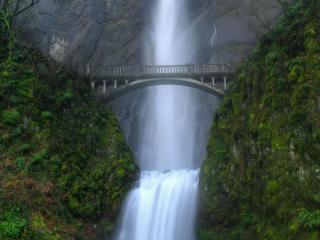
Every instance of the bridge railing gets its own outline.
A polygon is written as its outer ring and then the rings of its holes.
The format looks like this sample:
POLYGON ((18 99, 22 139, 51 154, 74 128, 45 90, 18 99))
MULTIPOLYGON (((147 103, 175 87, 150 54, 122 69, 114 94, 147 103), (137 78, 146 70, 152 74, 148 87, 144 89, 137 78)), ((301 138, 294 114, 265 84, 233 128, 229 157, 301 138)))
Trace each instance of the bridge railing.
POLYGON ((194 65, 192 69, 192 72, 195 73, 233 73, 234 71, 234 69, 232 65, 226 64, 210 64, 206 65, 194 65))
POLYGON ((183 74, 187 74, 189 71, 188 67, 184 65, 176 65, 174 66, 148 66, 142 67, 140 74, 145 75, 168 75, 183 74))
POLYGON ((117 77, 128 78, 133 77, 138 78, 136 77, 153 76, 163 76, 186 75, 191 75, 226 74, 230 74, 234 72, 233 66, 229 64, 208 64, 206 65, 171 65, 165 66, 167 65, 161 66, 128 66, 108 67, 102 68, 104 67, 98 67, 94 69, 90 69, 90 76, 98 78, 110 78, 117 77))

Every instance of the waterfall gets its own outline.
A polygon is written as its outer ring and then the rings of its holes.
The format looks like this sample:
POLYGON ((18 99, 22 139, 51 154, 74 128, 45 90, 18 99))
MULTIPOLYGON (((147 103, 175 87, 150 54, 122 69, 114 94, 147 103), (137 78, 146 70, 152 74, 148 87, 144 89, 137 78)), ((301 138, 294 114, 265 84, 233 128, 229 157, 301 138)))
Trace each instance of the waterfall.
POLYGON ((170 0, 156 0, 156 5, 152 14, 151 28, 147 31, 150 35, 151 42, 153 46, 153 52, 147 61, 149 64, 160 65, 167 65, 186 64, 192 62, 192 48, 193 50, 192 38, 189 33, 187 28, 188 22, 187 0, 178 0, 174 1, 170 0))
POLYGON ((118 235, 118 239, 125 240, 189 240, 194 239, 194 233, 193 229, 195 217, 198 181, 199 170, 179 170, 175 171, 162 172, 156 171, 146 171, 141 173, 139 186, 132 191, 128 197, 123 215, 121 230, 118 235))
MULTIPOLYGON (((137 131, 135 141, 135 157, 141 170, 139 180, 128 196, 123 209, 121 221, 115 236, 115 240, 195 240, 195 223, 197 204, 199 173, 202 161, 205 156, 207 139, 211 121, 212 112, 218 102, 216 98, 198 90, 183 86, 172 86, 167 85, 147 88, 143 103, 139 111, 137 131)), ((162 65, 185 64, 192 62, 192 40, 187 30, 188 21, 187 0, 157 0, 152 16, 151 26, 148 30, 152 47, 152 51, 146 61, 150 64, 162 65)))

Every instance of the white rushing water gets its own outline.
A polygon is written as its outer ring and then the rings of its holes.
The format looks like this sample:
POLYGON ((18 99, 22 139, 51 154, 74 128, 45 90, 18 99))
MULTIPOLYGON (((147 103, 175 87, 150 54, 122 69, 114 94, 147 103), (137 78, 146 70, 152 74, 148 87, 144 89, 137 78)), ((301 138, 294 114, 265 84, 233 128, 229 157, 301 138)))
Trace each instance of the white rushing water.
MULTIPOLYGON (((138 141, 136 159, 141 169, 140 179, 128 196, 124 206, 120 225, 115 237, 116 240, 195 240, 195 224, 200 166, 204 156, 209 124, 203 126, 199 124, 201 120, 201 104, 197 95, 200 91, 181 86, 157 86, 148 89, 145 103, 139 117, 141 119, 138 134, 138 141)), ((147 61, 150 64, 162 65, 179 64, 186 64, 193 60, 189 50, 193 48, 187 32, 187 16, 186 0, 157 0, 153 15, 152 23, 149 32, 153 46, 151 56, 147 61)))
POLYGON ((187 0, 156 0, 156 5, 152 14, 152 19, 151 23, 152 25, 148 32, 153 46, 153 52, 147 57, 147 64, 164 65, 169 65, 186 64, 192 62, 192 50, 194 46, 192 46, 192 40, 188 34, 188 30, 187 26, 188 22, 187 0))
POLYGON ((121 230, 117 239, 126 240, 190 240, 194 239, 194 234, 193 227, 195 219, 196 207, 195 202, 197 198, 198 180, 199 170, 179 170, 177 171, 171 171, 164 173, 156 171, 152 171, 142 172, 139 186, 131 192, 127 200, 125 209, 123 215, 121 230))

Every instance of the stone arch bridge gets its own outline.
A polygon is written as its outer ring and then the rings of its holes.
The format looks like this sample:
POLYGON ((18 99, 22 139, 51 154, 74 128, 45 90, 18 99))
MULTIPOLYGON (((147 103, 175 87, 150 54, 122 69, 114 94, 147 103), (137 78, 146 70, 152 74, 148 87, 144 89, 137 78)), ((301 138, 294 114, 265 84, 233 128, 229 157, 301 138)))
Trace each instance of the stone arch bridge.
POLYGON ((130 66, 108 67, 87 68, 87 74, 90 78, 92 87, 97 91, 98 97, 107 102, 115 99, 127 93, 132 90, 154 85, 183 85, 199 89, 210 93, 220 97, 224 96, 229 84, 232 80, 234 73, 234 67, 229 64, 210 64, 206 65, 185 65, 151 66, 130 66))

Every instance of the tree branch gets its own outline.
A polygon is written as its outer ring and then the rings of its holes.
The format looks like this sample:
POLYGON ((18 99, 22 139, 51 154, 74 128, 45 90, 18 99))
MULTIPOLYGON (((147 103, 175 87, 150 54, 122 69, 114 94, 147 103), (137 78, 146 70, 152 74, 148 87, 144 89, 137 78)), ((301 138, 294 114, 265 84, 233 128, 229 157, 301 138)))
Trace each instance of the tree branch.
POLYGON ((263 27, 269 31, 273 30, 272 29, 269 25, 269 24, 264 21, 259 15, 260 14, 256 14, 255 16, 260 22, 263 26, 263 27))
MULTIPOLYGON (((15 11, 13 16, 14 17, 24 12, 29 9, 35 5, 39 3, 40 0, 32 0, 30 4, 25 7, 21 9, 17 9, 16 13, 15 11)), ((17 4, 21 3, 20 2, 20 0, 18 0, 18 3, 17 4)))

